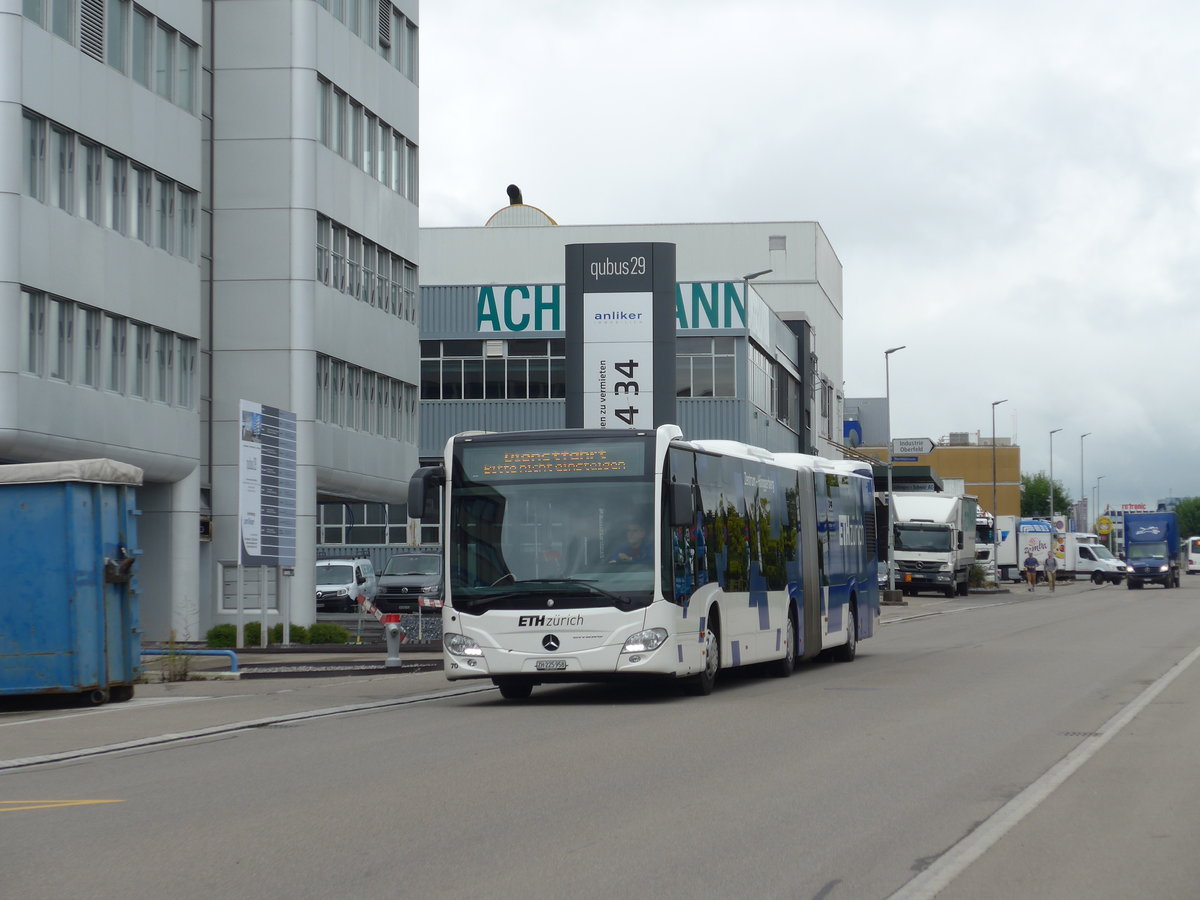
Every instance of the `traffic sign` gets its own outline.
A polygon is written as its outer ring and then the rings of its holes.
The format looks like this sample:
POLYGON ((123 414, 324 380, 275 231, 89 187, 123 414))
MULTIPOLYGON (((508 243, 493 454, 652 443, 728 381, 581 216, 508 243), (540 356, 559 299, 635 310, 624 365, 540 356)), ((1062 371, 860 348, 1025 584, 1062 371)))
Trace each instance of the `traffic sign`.
POLYGON ((892 451, 893 457, 898 454, 909 455, 916 455, 927 454, 932 452, 934 445, 933 440, 926 438, 920 438, 902 439, 898 438, 892 440, 892 451))
POLYGON ((1106 516, 1101 516, 1096 521, 1096 525, 1097 535, 1106 536, 1112 532, 1113 528, 1112 520, 1106 516))
POLYGON ((914 456, 892 456, 892 462, 898 462, 913 463, 917 462, 918 457, 914 456))

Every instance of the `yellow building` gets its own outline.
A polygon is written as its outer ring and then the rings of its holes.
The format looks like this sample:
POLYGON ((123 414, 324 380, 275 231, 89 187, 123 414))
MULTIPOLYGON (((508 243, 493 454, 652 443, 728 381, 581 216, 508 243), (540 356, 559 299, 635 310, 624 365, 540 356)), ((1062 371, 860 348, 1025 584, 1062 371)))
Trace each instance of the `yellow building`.
MULTIPOLYGON (((952 433, 948 438, 944 438, 935 445, 930 453, 904 457, 904 462, 894 462, 893 478, 907 466, 929 467, 939 479, 957 478, 965 481, 965 492, 978 498, 980 508, 1001 515, 1019 516, 1021 512, 1021 485, 1020 448, 1008 438, 997 437, 995 449, 995 502, 993 502, 993 450, 991 438, 965 433, 952 433)), ((856 447, 856 452, 886 462, 885 448, 880 447, 856 447)))

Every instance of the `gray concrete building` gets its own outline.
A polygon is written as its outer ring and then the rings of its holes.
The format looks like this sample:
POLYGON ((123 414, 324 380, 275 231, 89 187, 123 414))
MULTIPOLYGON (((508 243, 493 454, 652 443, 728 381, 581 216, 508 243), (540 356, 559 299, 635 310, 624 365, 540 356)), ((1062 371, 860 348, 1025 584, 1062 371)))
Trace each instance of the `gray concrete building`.
POLYGON ((469 429, 509 430, 563 427, 565 414, 565 325, 563 317, 565 246, 578 243, 663 242, 676 244, 676 419, 688 437, 739 440, 775 451, 801 451, 839 458, 843 435, 842 316, 842 265, 818 222, 561 225, 536 207, 514 202, 498 211, 482 228, 422 228, 421 339, 421 456, 437 457, 449 435, 469 429))
MULTIPOLYGON (((287 586, 292 622, 312 622, 314 541, 321 509, 369 501, 381 509, 404 500, 404 482, 417 463, 418 103, 418 5, 416 0, 138 0, 0 0, 0 145, 8 148, 0 157, 0 463, 107 456, 142 467, 139 578, 143 632, 148 639, 199 640, 213 623, 232 620, 237 606, 240 401, 251 400, 296 414, 297 533, 294 577, 278 580, 247 571, 245 606, 279 608, 278 586, 287 586)), ((403 536, 403 525, 384 522, 385 537, 403 536)))

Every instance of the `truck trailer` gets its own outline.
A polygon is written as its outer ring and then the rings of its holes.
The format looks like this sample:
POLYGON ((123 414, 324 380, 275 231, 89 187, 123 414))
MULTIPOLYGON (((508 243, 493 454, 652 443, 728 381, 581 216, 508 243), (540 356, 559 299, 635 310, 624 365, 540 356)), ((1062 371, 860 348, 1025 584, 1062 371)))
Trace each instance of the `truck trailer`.
POLYGON ((1148 512, 1144 513, 1126 513, 1124 520, 1124 543, 1127 585, 1128 589, 1139 589, 1147 583, 1161 584, 1164 588, 1179 587, 1181 551, 1177 519, 1174 512, 1148 512))
POLYGON ((924 590, 942 592, 948 597, 967 596, 970 582, 970 568, 976 557, 976 524, 977 498, 969 496, 950 496, 922 493, 893 493, 894 512, 893 549, 896 582, 904 594, 912 595, 924 590))

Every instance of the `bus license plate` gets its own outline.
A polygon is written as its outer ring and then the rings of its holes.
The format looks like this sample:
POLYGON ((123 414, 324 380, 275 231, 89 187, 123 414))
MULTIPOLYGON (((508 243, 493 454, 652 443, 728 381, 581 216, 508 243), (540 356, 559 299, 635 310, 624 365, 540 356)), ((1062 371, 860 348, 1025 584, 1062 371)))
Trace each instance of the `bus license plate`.
POLYGON ((535 669, 541 671, 561 671, 567 668, 567 660, 535 660, 535 669))

